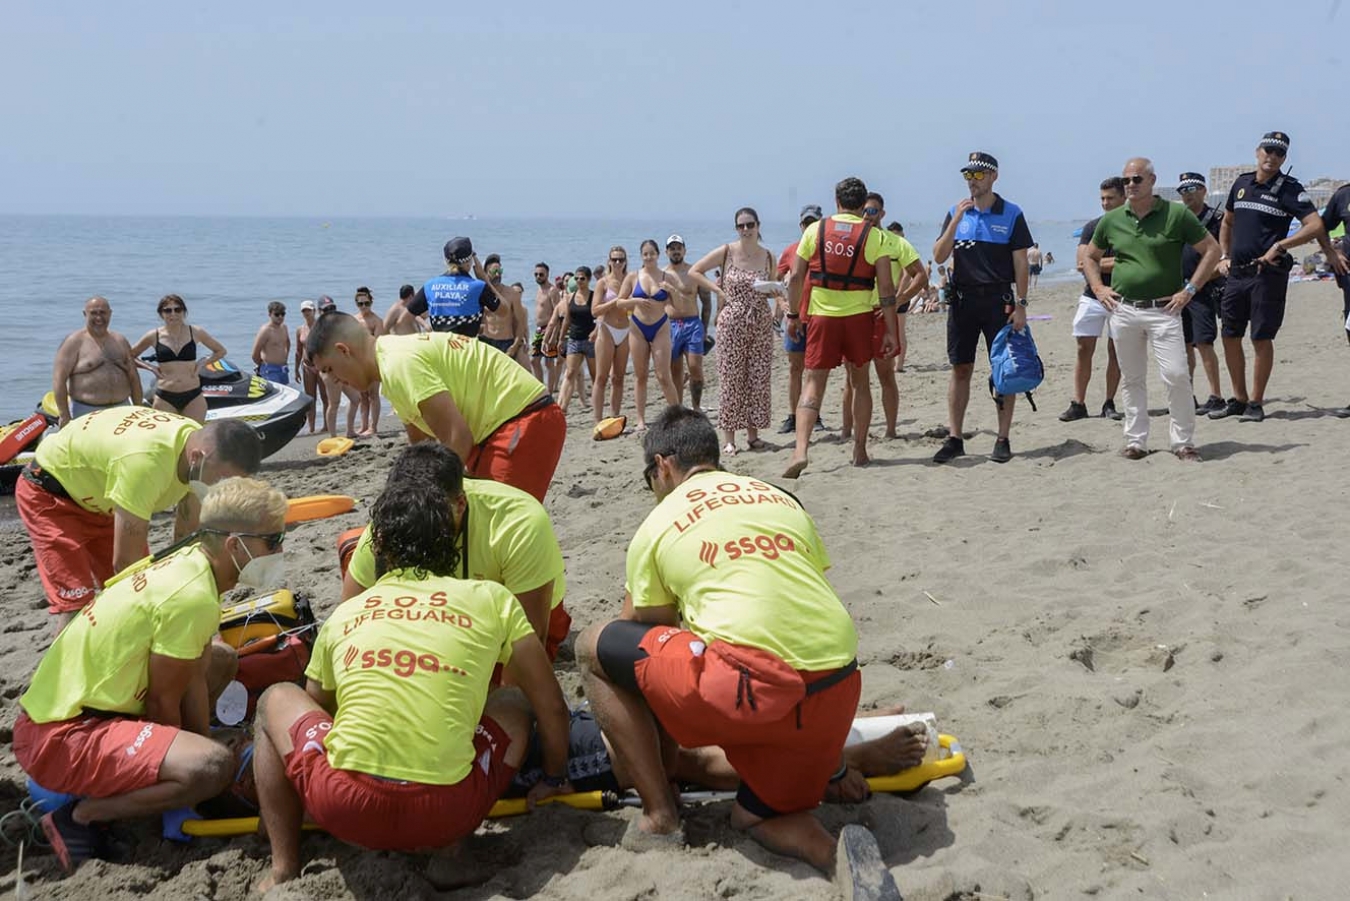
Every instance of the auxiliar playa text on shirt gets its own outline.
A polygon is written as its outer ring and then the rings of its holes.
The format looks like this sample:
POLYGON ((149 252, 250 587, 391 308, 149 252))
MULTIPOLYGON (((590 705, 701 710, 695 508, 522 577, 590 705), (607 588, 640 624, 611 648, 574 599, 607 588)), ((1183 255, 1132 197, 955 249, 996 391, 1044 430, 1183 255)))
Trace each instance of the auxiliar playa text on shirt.
POLYGON ((682 533, 700 520, 704 515, 728 506, 743 506, 759 504, 777 504, 794 508, 798 506, 792 499, 780 493, 769 484, 752 480, 744 484, 728 481, 720 482, 709 489, 698 487, 685 492, 685 499, 694 504, 681 518, 672 521, 672 526, 682 533))

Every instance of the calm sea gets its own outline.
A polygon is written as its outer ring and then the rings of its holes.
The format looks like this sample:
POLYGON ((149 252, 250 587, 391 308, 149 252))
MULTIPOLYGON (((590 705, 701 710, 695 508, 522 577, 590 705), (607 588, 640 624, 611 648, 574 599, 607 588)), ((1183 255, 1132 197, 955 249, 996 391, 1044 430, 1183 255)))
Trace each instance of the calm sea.
MULTIPOLYGON (((191 323, 203 325, 228 348, 231 359, 247 370, 254 333, 265 319, 268 300, 286 301, 290 328, 300 325, 299 301, 327 294, 350 313, 356 286, 371 287, 377 312, 383 314, 403 283, 418 285, 442 271, 441 247, 452 235, 469 235, 480 258, 494 251, 503 257, 506 280, 525 283, 527 304, 533 300, 532 265, 546 260, 555 273, 605 260, 611 244, 624 245, 636 266, 640 241, 650 237, 662 244, 671 232, 683 235, 691 263, 711 248, 736 236, 727 221, 536 219, 361 219, 157 217, 0 216, 0 309, 5 327, 0 330, 0 361, 5 387, 0 406, 0 423, 27 415, 50 387, 51 363, 62 338, 82 326, 82 303, 94 293, 108 297, 113 308, 112 327, 133 342, 159 323, 154 311, 162 294, 177 293, 188 302, 191 323)), ((1043 250, 1053 251, 1056 261, 1042 279, 1078 278, 1073 269, 1076 222, 1032 222, 1032 231, 1043 250)), ((793 222, 764 222, 763 242, 777 254, 799 234, 793 222)), ((905 222, 907 234, 927 261, 938 223, 905 222)))

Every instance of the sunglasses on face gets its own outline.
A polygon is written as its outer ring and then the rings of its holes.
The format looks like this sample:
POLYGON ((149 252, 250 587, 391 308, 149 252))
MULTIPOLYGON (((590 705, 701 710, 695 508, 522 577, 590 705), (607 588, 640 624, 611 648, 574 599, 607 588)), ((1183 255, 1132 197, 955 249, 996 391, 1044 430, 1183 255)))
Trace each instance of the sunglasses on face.
POLYGON ((1287 150, 1277 147, 1264 147, 1260 148, 1268 155, 1284 158, 1287 154, 1287 150))
POLYGON ((284 531, 276 533, 257 533, 235 532, 212 529, 202 529, 201 531, 219 535, 256 538, 262 541, 269 552, 274 552, 283 546, 286 535, 284 531))
POLYGON ((355 306, 362 307, 370 307, 373 305, 373 301, 367 300, 362 301, 357 301, 355 306))
POLYGON ((1145 180, 1145 176, 1139 175, 1127 175, 1122 177, 1122 181, 1127 185, 1141 185, 1145 180))
POLYGON ((643 475, 646 486, 649 491, 653 491, 653 478, 659 466, 658 461, 654 460, 644 469, 643 475))
POLYGON ((759 223, 751 221, 751 222, 737 222, 735 228, 740 231, 753 230, 759 223))
POLYGON ((184 312, 184 307, 178 306, 174 306, 172 307, 164 307, 159 310, 160 314, 178 313, 180 314, 184 312))
POLYGON ((502 271, 498 266, 497 268, 490 268, 487 270, 488 274, 493 275, 500 275, 502 271))
POLYGON ((609 262, 615 264, 626 264, 626 257, 611 257, 609 262))
POLYGON ((863 211, 865 215, 870 216, 874 216, 878 215, 882 211, 878 208, 874 207, 865 207, 863 211))
POLYGON ((1187 195, 1201 191, 1203 188, 1196 186, 1187 187, 1178 189, 1178 194, 1187 195))
POLYGON ((966 181, 981 181, 985 179, 987 172, 980 170, 962 172, 966 181))

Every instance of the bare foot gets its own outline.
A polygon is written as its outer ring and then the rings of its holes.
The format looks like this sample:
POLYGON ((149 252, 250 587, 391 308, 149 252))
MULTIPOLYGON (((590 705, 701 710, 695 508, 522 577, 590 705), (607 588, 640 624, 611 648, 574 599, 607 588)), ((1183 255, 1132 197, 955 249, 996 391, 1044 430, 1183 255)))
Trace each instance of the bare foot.
POLYGON ((364 429, 358 433, 358 437, 363 438, 371 438, 376 436, 376 432, 370 429, 364 429))
POLYGON ((298 872, 289 872, 272 869, 267 876, 262 879, 255 887, 255 891, 260 894, 266 893, 280 884, 293 880, 298 876, 298 872))
POLYGON ((887 430, 884 436, 887 439, 893 440, 898 438, 898 435, 895 430, 887 430))
POLYGON ((863 467, 868 465, 871 461, 869 456, 865 448, 855 448, 852 460, 852 465, 856 467, 863 467))
POLYGON ((794 456, 785 470, 782 477, 786 479, 797 479, 807 467, 809 460, 805 457, 794 456))
POLYGON ((854 745, 845 750, 846 761, 867 776, 892 775, 921 763, 927 746, 927 731, 922 723, 912 723, 895 729, 882 737, 854 745))

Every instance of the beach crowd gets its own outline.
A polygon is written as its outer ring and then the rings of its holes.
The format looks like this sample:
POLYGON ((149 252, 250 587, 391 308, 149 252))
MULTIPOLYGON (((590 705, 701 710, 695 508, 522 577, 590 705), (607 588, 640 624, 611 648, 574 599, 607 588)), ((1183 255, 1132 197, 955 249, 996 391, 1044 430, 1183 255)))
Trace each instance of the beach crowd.
MULTIPOLYGON (((959 167, 968 194, 948 210, 928 264, 887 214, 883 197, 852 176, 836 184, 833 211, 803 207, 800 240, 777 254, 761 244, 756 210, 735 211, 735 238, 689 262, 681 235, 641 243, 637 265, 616 245, 596 268, 578 264, 560 276, 537 263, 534 323, 495 253, 480 261, 468 237, 444 245, 445 271, 418 288, 406 284, 382 318, 364 286, 347 314, 327 296, 300 304, 304 322, 292 335, 283 303, 271 302, 251 354, 260 377, 303 384, 334 435, 341 398, 348 401, 347 436, 374 435, 383 396, 408 434, 365 525, 341 541, 341 598, 312 639, 302 681, 279 680, 257 698, 250 749, 252 793, 272 854, 262 891, 300 875, 305 821, 359 847, 403 851, 450 848, 477 828, 502 796, 525 796, 529 805, 582 792, 635 792, 641 809, 622 839, 631 850, 681 847, 680 790, 692 786, 731 791, 730 823, 772 851, 802 859, 834 878, 845 898, 900 898, 870 831, 854 824, 833 836, 811 812, 824 801, 863 802, 868 779, 917 766, 930 749, 927 731, 907 724, 849 745, 861 694, 857 625, 825 576, 830 557, 808 511, 784 487, 723 470, 727 457, 766 448, 774 345, 788 354, 789 417, 778 429, 795 440, 783 480, 803 478, 831 371, 844 365, 844 428, 856 466, 868 465, 876 372, 887 436, 895 435, 909 314, 945 308, 949 380, 946 437, 932 462, 945 465, 965 454, 965 425, 978 351, 1026 329, 1034 280, 1045 263, 1020 207, 996 192, 998 159, 976 151, 959 167), (570 399, 589 402, 596 440, 625 434, 624 383, 631 361, 643 477, 657 503, 627 544, 625 600, 612 619, 572 630, 562 550, 543 503, 564 450, 570 399), (570 635, 588 706, 572 711, 554 674, 558 650, 570 635), (702 410, 712 329, 716 329, 717 428, 702 410), (658 416, 647 417, 650 377, 663 395, 658 416)), ((238 587, 263 594, 284 586, 288 498, 257 477, 264 456, 256 431, 240 419, 208 420, 199 372, 226 352, 171 293, 157 305, 162 324, 134 344, 109 329, 112 308, 99 296, 85 304, 86 327, 62 343, 52 377, 60 428, 42 440, 15 489, 57 635, 23 694, 12 750, 33 783, 63 798, 39 823, 66 870, 106 854, 106 823, 187 808, 239 790, 240 756, 212 736, 217 703, 239 670, 238 652, 220 637, 220 597, 238 587), (152 555, 147 543, 153 514, 174 509, 173 545, 152 555), (150 405, 141 394, 140 367, 157 376, 150 405)), ((1344 326, 1350 340, 1350 248, 1327 235, 1350 218, 1350 185, 1320 213, 1283 166, 1291 140, 1278 130, 1259 139, 1255 170, 1238 178, 1223 206, 1210 206, 1202 174, 1182 173, 1179 204, 1158 198, 1153 163, 1134 157, 1098 188, 1103 215, 1084 225, 1077 263, 1086 281, 1072 325, 1078 351, 1066 423, 1085 419, 1096 344, 1108 338, 1103 417, 1122 420, 1126 460, 1148 455, 1147 364, 1150 349, 1168 395, 1170 451, 1194 463, 1197 415, 1261 423, 1295 247, 1317 241, 1345 291, 1344 326), (1222 345, 1230 389, 1222 391, 1216 342, 1222 345), (1202 402, 1192 387, 1197 363, 1207 383, 1202 402)), ((1016 396, 992 391, 997 427, 990 459, 1009 462, 1016 396)))

